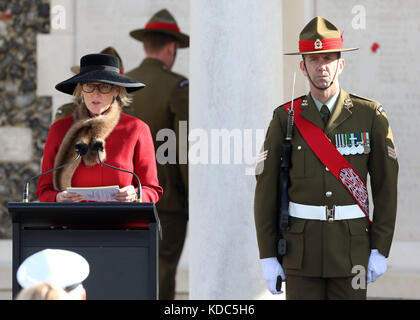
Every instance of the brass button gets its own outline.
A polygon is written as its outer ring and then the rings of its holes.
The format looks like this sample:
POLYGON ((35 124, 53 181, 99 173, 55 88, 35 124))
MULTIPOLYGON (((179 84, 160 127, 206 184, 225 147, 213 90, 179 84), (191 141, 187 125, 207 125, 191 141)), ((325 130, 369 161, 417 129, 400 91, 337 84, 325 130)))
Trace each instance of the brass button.
POLYGON ((296 148, 299 150, 303 149, 302 148, 300 145, 296 148))
POLYGON ((330 191, 328 191, 325 193, 326 197, 331 197, 332 196, 332 192, 330 191))
POLYGON ((327 167, 325 169, 328 173, 330 171, 327 167))

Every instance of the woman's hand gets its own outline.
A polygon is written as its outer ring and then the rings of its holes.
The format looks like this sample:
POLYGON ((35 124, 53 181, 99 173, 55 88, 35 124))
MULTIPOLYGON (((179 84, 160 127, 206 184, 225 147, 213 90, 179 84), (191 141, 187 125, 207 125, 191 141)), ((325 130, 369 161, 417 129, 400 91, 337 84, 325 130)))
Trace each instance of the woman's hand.
POLYGON ((136 201, 137 197, 136 191, 133 185, 130 185, 123 188, 119 189, 119 192, 115 195, 115 199, 120 202, 132 202, 136 201))
POLYGON ((59 192, 56 196, 56 202, 79 202, 84 200, 84 198, 83 196, 73 192, 63 191, 64 192, 59 192))

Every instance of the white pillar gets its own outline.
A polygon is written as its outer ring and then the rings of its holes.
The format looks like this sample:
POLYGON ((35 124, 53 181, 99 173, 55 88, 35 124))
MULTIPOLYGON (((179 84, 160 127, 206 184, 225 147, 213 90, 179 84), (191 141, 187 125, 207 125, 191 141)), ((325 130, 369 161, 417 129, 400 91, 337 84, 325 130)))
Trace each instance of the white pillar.
POLYGON ((190 299, 259 299, 266 291, 259 260, 253 214, 255 178, 248 170, 254 166, 248 159, 250 146, 254 160, 262 144, 274 108, 283 102, 282 61, 282 2, 277 0, 241 0, 219 1, 193 0, 191 4, 190 95, 190 155, 190 223, 189 227, 190 299), (219 133, 226 138, 230 135, 230 144, 217 138, 219 133))
POLYGON ((53 120, 57 108, 64 104, 72 101, 72 97, 59 92, 55 88, 56 84, 72 76, 71 68, 74 64, 75 59, 74 54, 75 28, 74 22, 75 10, 75 2, 71 0, 51 0, 50 5, 50 34, 37 34, 37 96, 52 96, 52 118, 53 120))

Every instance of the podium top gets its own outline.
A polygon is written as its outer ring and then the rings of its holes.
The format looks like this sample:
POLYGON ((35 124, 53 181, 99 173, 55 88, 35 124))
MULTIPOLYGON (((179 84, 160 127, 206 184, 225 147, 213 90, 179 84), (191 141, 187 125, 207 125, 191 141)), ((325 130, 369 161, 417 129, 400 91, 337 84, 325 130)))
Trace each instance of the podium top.
POLYGON ((57 203, 35 202, 31 203, 15 202, 8 202, 9 213, 14 223, 19 223, 23 226, 29 227, 50 226, 58 225, 65 226, 78 226, 83 225, 96 226, 129 226, 138 223, 157 223, 160 230, 160 225, 159 220, 154 203, 131 203, 117 202, 119 203, 107 202, 57 203))

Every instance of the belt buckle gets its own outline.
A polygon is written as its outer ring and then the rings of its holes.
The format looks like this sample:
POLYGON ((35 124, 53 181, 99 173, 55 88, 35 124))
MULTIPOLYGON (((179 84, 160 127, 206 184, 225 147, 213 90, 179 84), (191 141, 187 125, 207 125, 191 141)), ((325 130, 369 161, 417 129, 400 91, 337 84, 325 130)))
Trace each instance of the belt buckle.
POLYGON ((335 207, 334 205, 331 209, 326 206, 326 219, 329 223, 333 223, 334 222, 335 212, 335 207))

